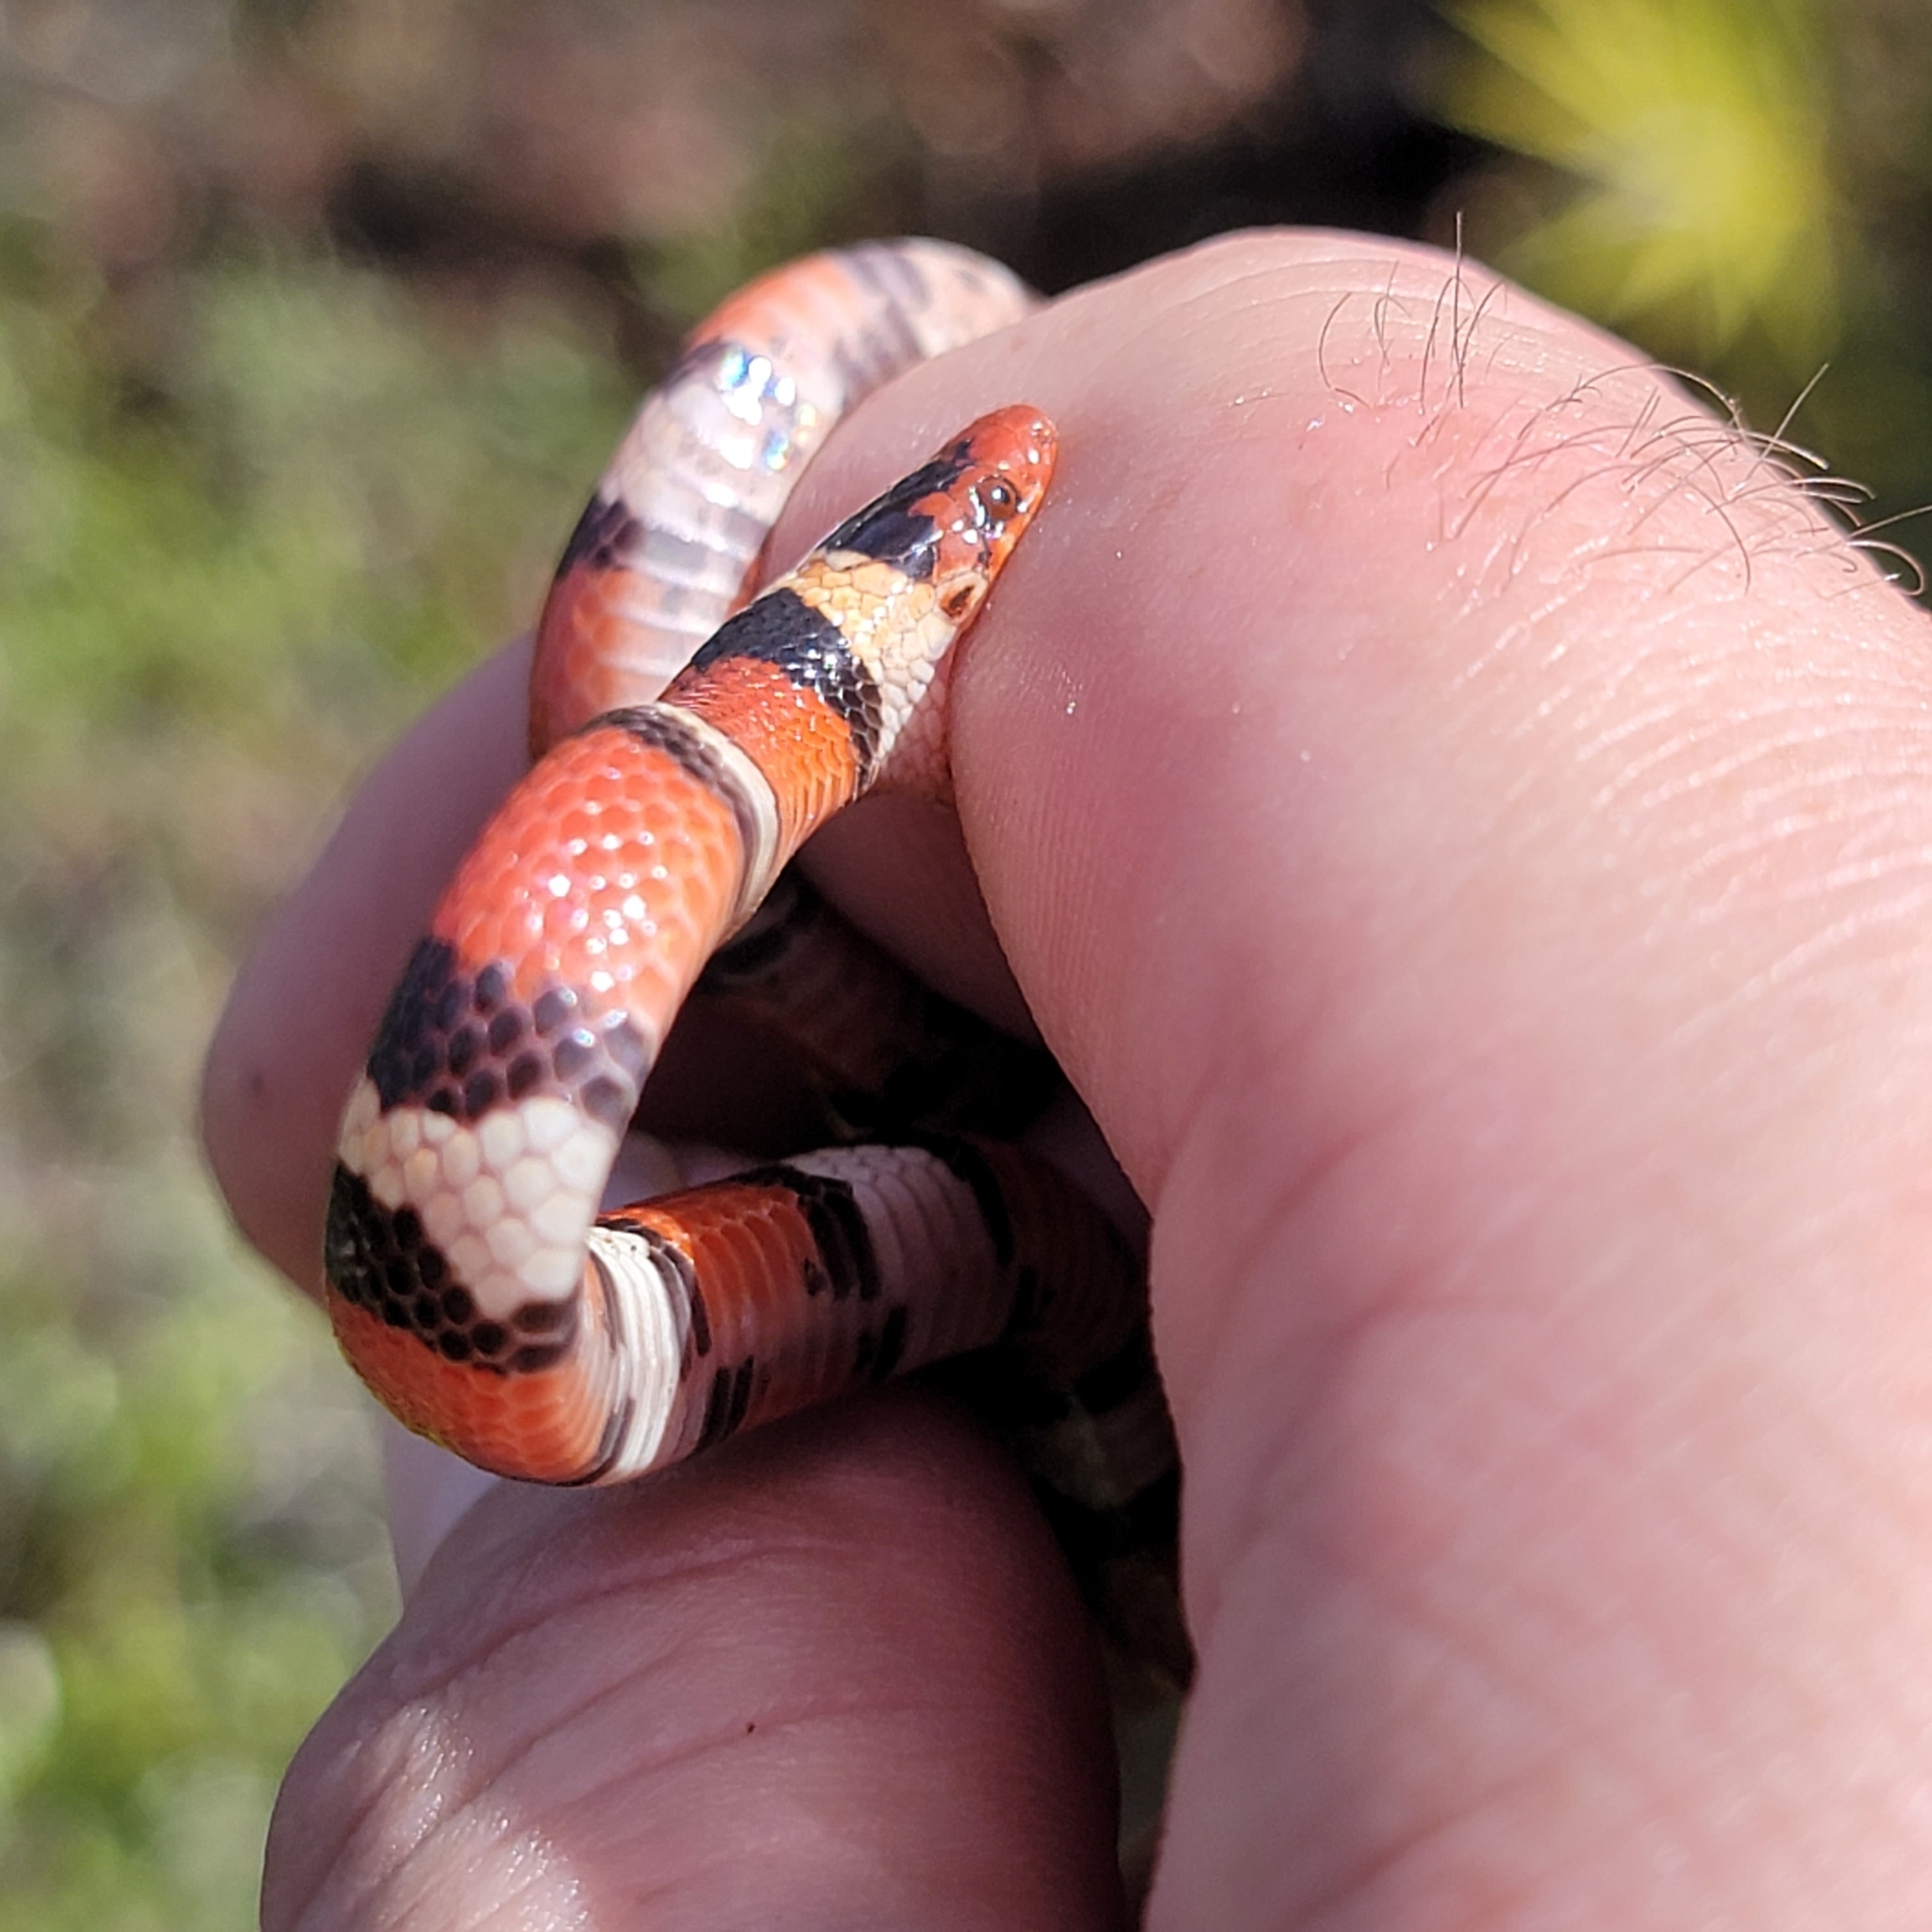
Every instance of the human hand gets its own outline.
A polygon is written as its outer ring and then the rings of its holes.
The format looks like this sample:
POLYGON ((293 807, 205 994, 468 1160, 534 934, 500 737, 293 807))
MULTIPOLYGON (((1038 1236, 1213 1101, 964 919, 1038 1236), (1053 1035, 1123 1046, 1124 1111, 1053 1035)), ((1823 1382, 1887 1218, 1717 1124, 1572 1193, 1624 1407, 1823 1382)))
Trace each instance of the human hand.
MULTIPOLYGON (((1608 339, 1424 251, 1359 237, 1246 237, 1150 266, 905 378, 865 408, 811 470, 774 547, 793 552, 951 426, 1020 395, 1057 418, 1064 450, 1054 496, 974 634, 956 681, 951 739, 964 840, 1016 985, 1155 1216, 1155 1324, 1187 1464, 1183 1561, 1201 1672, 1183 1732, 1151 1925, 1903 1925, 1932 1917, 1923 1745, 1932 1696, 1932 1465, 1923 1452, 1932 1331, 1923 1287, 1932 1151, 1932 663, 1924 624, 1758 452, 1608 339)), ((266 1926, 1114 1924, 1105 1716, 1074 1605, 1016 1482, 956 1415, 908 1392, 777 1426, 630 1491, 491 1491, 448 1535, 390 1639, 318 1727, 290 1774, 270 1844, 266 1926)), ((396 967, 445 874, 521 759, 516 667, 499 659, 432 713, 377 775, 244 974, 209 1062, 208 1145, 244 1230, 298 1280, 312 1278, 335 1117, 396 967)), ((1010 1017, 1012 993, 946 845, 916 813, 853 812, 816 851, 820 879, 944 989, 1010 1017)))

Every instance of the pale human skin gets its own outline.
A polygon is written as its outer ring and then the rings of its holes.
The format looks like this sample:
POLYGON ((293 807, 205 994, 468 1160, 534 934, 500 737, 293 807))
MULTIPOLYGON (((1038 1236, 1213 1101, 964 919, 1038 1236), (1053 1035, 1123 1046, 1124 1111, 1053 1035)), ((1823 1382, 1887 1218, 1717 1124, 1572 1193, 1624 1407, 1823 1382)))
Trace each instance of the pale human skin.
MULTIPOLYGON (((841 429, 779 533, 790 555, 962 421, 1020 397, 1058 419, 1065 451, 1054 495, 966 649, 951 730, 964 839, 1013 978, 1153 1213, 1156 1327, 1186 1457, 1186 1595, 1201 1657, 1148 1924, 1356 1932, 1908 1927, 1932 1915, 1932 634, 1925 618, 1716 418, 1612 340, 1431 252, 1363 237, 1296 234, 1232 239, 1062 300, 1010 334, 909 375, 841 429)), ((658 1483, 600 1495, 495 1491, 444 1541, 392 1636, 319 1724, 289 1773, 268 1854, 265 1926, 310 1928, 1111 1927, 1119 1923, 1101 1707, 1076 1607, 1017 1482, 959 1416, 908 1392, 775 1428, 658 1483)), ((248 966, 211 1057, 206 1118, 214 1163, 249 1237, 311 1288, 334 1118, 396 965, 447 868, 520 761, 514 664, 500 659, 442 703, 383 768, 248 966)), ((1012 994, 928 820, 882 810, 839 829, 821 872, 911 959, 1000 1015, 1012 994)))

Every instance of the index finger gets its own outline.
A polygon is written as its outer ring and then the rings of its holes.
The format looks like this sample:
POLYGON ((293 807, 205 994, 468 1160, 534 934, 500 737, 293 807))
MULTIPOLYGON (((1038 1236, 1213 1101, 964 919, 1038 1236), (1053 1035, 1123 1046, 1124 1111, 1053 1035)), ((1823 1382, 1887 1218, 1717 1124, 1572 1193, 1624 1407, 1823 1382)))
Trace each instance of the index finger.
POLYGON ((1227 241, 1089 292, 880 396, 829 457, 861 464, 931 410, 1024 391, 1061 424, 1058 490, 958 671, 951 738, 961 822, 997 932, 1044 1034, 1153 1210, 1155 1328, 1186 1460, 1183 1568, 1201 1666, 1177 1760, 1153 1924, 1404 1923, 1438 1912, 1537 1924, 1893 1916, 1925 1870, 1918 1722, 1932 1624, 1923 1430, 1932 1337, 1923 1268, 1932 1139, 1932 663, 1926 624, 1780 459, 1619 343, 1457 262, 1359 237, 1291 236, 1227 241))

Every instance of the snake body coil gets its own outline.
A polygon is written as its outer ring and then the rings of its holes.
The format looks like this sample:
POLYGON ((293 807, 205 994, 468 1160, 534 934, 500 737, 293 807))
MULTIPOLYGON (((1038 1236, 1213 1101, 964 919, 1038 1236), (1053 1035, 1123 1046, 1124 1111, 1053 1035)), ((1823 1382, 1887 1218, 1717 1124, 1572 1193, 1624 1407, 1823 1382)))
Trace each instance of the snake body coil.
MULTIPOLYGON (((752 601, 736 608, 800 464, 858 395, 908 364, 1015 319, 1029 300, 1003 269, 934 242, 903 242, 808 258, 736 295, 696 331, 670 377, 647 399, 569 543, 541 622, 530 708, 535 762, 458 870, 393 995, 342 1122, 325 1240, 329 1309, 344 1354, 401 1421, 490 1470, 543 1482, 606 1482, 635 1476, 773 1418, 940 1358, 999 1346, 1008 1367, 996 1398, 1103 1606, 1142 1649, 1174 1649, 1173 1611, 1149 1607, 1143 1553, 1173 1541, 1173 1442, 1147 1348, 1139 1264, 1106 1220, 1047 1165, 998 1141, 935 1134, 916 1118, 894 1143, 832 1147, 701 1189, 599 1214, 610 1168, 660 1042, 712 953, 751 920, 793 852, 827 817, 877 784, 942 789, 948 656, 1045 498, 1057 447, 1052 425, 1019 404, 981 417, 752 601)), ((768 915, 755 952, 782 954, 768 915)))

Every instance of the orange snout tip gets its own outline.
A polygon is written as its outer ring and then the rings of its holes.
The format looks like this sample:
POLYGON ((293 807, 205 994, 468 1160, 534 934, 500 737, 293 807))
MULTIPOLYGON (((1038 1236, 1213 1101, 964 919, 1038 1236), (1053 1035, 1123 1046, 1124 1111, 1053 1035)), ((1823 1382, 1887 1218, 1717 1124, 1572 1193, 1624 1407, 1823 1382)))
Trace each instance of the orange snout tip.
POLYGON ((970 444, 975 458, 992 466, 1032 471, 1043 481, 1052 469, 1058 447, 1058 431, 1051 418, 1035 405, 1017 403, 1001 407, 974 420, 960 439, 970 444))

